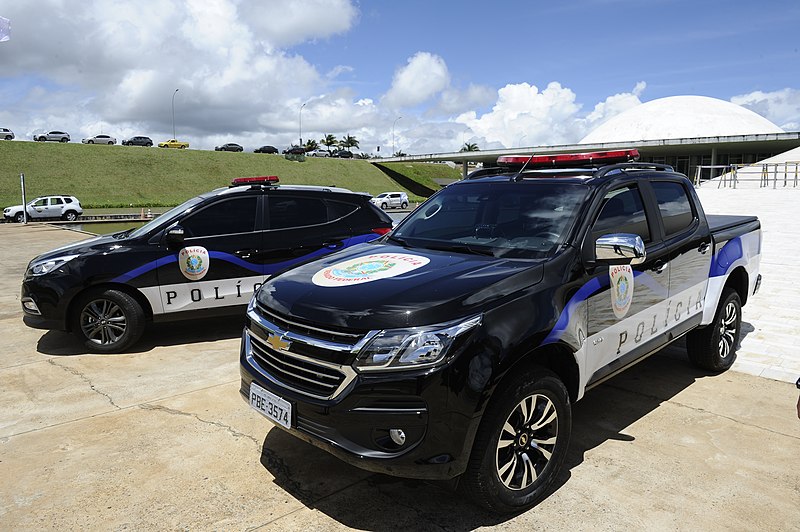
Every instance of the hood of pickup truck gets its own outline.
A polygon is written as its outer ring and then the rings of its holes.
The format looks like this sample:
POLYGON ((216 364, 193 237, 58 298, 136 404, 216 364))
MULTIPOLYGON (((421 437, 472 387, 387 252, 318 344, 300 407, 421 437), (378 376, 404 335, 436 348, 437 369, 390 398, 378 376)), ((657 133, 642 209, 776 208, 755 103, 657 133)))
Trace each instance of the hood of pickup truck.
POLYGON ((497 258, 489 256, 378 244, 364 244, 293 269, 271 279, 263 285, 257 296, 259 303, 272 311, 289 318, 294 318, 320 325, 365 330, 415 326, 445 322, 489 309, 502 300, 540 282, 543 275, 543 265, 539 261, 497 258))

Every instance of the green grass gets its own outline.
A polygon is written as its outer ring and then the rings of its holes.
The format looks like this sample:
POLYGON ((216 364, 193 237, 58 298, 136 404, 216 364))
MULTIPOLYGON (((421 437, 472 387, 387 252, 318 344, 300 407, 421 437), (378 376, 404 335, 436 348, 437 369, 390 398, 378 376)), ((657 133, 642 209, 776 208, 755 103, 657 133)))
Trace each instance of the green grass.
POLYGON ((437 190, 442 187, 433 180, 440 179, 457 180, 462 178, 461 173, 459 169, 451 168, 445 164, 425 163, 380 163, 388 168, 405 176, 408 178, 417 182, 432 190, 437 190))
POLYGON ((27 200, 49 194, 67 194, 76 196, 85 208, 122 207, 173 206, 200 193, 228 185, 232 178, 265 175, 279 175, 282 184, 304 184, 342 187, 375 195, 381 192, 404 189, 367 161, 318 158, 308 158, 302 163, 289 161, 278 155, 150 148, 137 147, 3 141, 0 145, 0 207, 21 203, 20 172, 25 174, 27 200))

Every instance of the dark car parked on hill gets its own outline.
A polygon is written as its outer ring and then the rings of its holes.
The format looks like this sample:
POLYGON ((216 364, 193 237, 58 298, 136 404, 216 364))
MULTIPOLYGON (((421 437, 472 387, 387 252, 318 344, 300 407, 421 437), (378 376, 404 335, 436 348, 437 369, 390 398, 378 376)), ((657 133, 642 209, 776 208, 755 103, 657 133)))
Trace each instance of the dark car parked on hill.
POLYGON ((227 143, 220 146, 215 146, 215 151, 223 151, 238 152, 242 152, 244 148, 240 145, 235 143, 227 143))
POLYGON ((254 150, 254 153, 279 154, 279 150, 275 147, 270 145, 264 145, 254 150))
POLYGON ((331 157, 340 158, 345 158, 352 159, 354 156, 352 152, 348 150, 341 149, 334 151, 331 155, 331 157))
POLYGON ((136 146, 153 147, 153 142, 150 137, 142 136, 134 136, 130 138, 122 140, 121 144, 124 146, 136 146))

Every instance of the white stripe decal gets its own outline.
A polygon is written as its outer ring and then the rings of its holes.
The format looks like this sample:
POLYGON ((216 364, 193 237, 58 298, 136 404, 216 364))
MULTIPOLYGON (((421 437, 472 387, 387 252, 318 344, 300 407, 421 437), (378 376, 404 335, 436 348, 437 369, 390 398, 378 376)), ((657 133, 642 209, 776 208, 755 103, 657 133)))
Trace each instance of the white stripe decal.
POLYGON ((181 311, 223 307, 237 305, 246 305, 263 282, 264 277, 259 275, 241 278, 216 280, 148 287, 140 289, 150 303, 154 314, 163 314, 181 311))

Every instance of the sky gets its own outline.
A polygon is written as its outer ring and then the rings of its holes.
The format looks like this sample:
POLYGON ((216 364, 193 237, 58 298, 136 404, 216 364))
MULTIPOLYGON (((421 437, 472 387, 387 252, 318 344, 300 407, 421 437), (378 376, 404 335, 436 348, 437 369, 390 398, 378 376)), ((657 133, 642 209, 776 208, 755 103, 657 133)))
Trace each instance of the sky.
POLYGON ((172 0, 165 2, 141 0, 0 0, 0 15, 11 21, 10 39, 0 43, 0 126, 13 130, 19 140, 30 140, 33 134, 55 129, 70 132, 73 142, 102 132, 120 139, 143 134, 157 142, 173 137, 173 101, 175 135, 200 150, 236 141, 249 151, 266 144, 282 149, 298 142, 299 138, 320 140, 325 134, 356 136, 362 152, 387 156, 396 151, 419 154, 457 151, 466 142, 487 149, 574 143, 609 118, 642 103, 667 96, 702 95, 730 101, 757 112, 785 130, 800 131, 800 5, 797 0, 567 0, 559 2, 536 0, 455 1, 439 0, 172 0))

